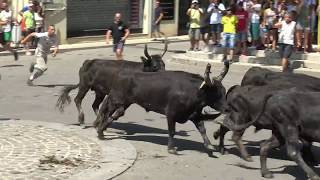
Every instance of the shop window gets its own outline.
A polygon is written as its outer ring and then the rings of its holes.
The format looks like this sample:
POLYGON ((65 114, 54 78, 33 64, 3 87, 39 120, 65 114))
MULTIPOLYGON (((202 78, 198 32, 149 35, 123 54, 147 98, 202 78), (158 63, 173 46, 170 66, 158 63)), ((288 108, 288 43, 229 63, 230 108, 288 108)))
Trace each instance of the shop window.
POLYGON ((175 9, 174 5, 175 0, 161 0, 160 3, 160 7, 162 7, 164 15, 163 20, 174 20, 175 9))

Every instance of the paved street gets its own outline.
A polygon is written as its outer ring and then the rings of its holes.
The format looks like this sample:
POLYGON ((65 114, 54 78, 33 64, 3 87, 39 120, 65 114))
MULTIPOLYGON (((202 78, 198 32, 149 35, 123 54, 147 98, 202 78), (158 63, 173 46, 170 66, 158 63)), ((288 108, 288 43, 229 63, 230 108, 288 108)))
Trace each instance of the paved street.
MULTIPOLYGON (((230 139, 230 133, 226 138, 226 143, 229 154, 221 156, 218 152, 213 152, 216 157, 210 158, 204 151, 201 136, 192 123, 177 125, 176 143, 179 155, 172 155, 167 153, 167 125, 165 116, 152 112, 146 113, 144 109, 136 105, 132 105, 127 111, 125 115, 112 125, 105 134, 113 133, 130 143, 136 148, 138 156, 134 165, 124 173, 113 179, 120 180, 140 180, 144 179, 157 180, 189 180, 193 179, 228 180, 253 180, 262 179, 260 175, 259 150, 259 141, 269 138, 270 132, 264 130, 255 134, 251 127, 245 134, 244 139, 247 144, 249 153, 253 155, 254 162, 246 162, 239 157, 239 153, 230 139)), ((1 79, 0 84, 0 120, 5 118, 28 120, 69 124, 77 124, 77 111, 73 102, 65 108, 63 115, 54 107, 63 84, 78 84, 78 71, 85 59, 96 58, 115 59, 111 48, 98 48, 97 49, 70 51, 60 54, 55 58, 49 58, 48 70, 45 75, 34 81, 35 87, 27 87, 26 82, 29 75, 28 70, 30 62, 34 61, 34 56, 20 56, 19 62, 14 62, 12 56, 0 56, 0 66, 7 66, 0 68, 1 79)), ((268 162, 269 169, 275 173, 275 179, 288 180, 301 180, 306 179, 302 170, 289 160, 283 149, 270 151, 268 162)), ((226 88, 239 83, 249 66, 231 66, 230 70, 223 82, 226 88)), ((89 92, 87 96, 83 101, 83 107, 87 124, 89 125, 96 119, 91 107, 94 96, 93 92, 89 92)), ((167 63, 166 68, 172 70, 182 70, 203 75, 205 67, 199 66, 193 66, 174 63, 167 63)), ((125 47, 125 59, 139 61, 143 51, 143 45, 131 45, 125 47)), ((165 59, 169 59, 172 54, 187 49, 188 42, 172 43, 168 46, 170 51, 165 55, 165 59)), ((207 133, 214 146, 219 142, 212 138, 213 132, 218 129, 218 125, 213 122, 206 122, 207 133)), ((153 44, 149 54, 161 53, 162 44, 153 44)), ((212 69, 213 75, 218 75, 223 66, 214 64, 212 69)), ((316 154, 320 154, 319 145, 312 148, 316 154)), ((309 74, 320 77, 318 73, 313 72, 309 74)), ((77 90, 70 94, 74 98, 77 90)), ((0 128, 8 128, 8 125, 4 124, 0 128)), ((0 138, 6 135, 0 134, 0 138)), ((53 133, 48 130, 47 134, 53 133)), ((10 165, 15 167, 15 163, 10 165)))

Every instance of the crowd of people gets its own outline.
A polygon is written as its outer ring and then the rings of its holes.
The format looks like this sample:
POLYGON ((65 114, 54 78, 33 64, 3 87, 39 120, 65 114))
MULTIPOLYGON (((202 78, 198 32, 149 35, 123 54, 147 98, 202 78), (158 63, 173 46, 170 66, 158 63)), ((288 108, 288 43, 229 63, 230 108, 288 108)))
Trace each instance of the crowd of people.
POLYGON ((284 70, 287 70, 287 60, 293 51, 300 51, 304 53, 312 52, 312 39, 316 38, 313 33, 316 32, 316 15, 319 11, 316 0, 230 0, 228 6, 219 0, 209 0, 209 6, 206 8, 200 8, 199 0, 192 0, 192 4, 186 13, 190 18, 189 33, 191 45, 190 48, 191 51, 200 51, 199 43, 202 39, 204 43, 203 51, 208 51, 208 46, 210 39, 213 45, 217 46, 221 46, 225 48, 225 54, 224 59, 232 60, 234 54, 241 55, 248 55, 248 46, 261 50, 266 50, 275 51, 278 49, 283 60, 284 70))

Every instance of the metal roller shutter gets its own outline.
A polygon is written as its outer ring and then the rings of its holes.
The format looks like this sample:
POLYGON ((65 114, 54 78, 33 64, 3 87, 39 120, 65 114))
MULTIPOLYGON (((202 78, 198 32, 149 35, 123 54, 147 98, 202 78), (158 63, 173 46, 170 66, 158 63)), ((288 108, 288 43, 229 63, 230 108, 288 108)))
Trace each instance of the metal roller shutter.
POLYGON ((113 17, 116 12, 121 12, 124 22, 128 22, 133 19, 130 19, 130 10, 131 12, 130 4, 131 6, 130 0, 67 0, 67 36, 70 37, 78 36, 95 34, 104 33, 107 26, 113 22, 113 17))

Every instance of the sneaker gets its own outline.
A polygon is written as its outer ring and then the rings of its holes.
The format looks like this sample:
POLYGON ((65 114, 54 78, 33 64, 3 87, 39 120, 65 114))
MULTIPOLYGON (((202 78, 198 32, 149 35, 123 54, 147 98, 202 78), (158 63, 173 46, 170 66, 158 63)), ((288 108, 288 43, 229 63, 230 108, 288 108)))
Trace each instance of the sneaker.
POLYGON ((27 51, 26 54, 27 56, 31 56, 33 54, 29 51, 27 51))
POLYGON ((17 51, 14 51, 14 53, 13 51, 14 59, 16 61, 19 59, 17 51))
POLYGON ((27 82, 28 87, 29 86, 33 86, 33 84, 32 80, 28 79, 27 82))
POLYGON ((36 63, 32 62, 31 63, 29 68, 29 72, 32 73, 34 71, 34 67, 36 63))

